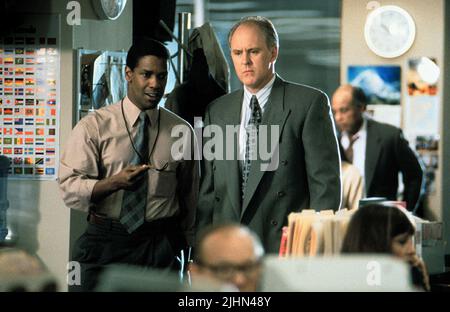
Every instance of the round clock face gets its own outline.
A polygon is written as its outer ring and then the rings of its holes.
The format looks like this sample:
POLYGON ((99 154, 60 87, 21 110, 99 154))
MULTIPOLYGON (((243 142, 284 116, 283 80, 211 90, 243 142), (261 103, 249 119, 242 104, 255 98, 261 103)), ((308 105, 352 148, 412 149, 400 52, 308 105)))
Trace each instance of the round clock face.
POLYGON ((391 58, 397 57, 405 53, 413 44, 415 36, 415 25, 411 16, 403 9, 397 6, 387 5, 389 6, 382 6, 374 10, 368 15, 365 26, 365 39, 368 46, 374 53, 382 57, 391 58))
POLYGON ((120 16, 124 9, 126 5, 127 0, 93 0, 94 2, 94 6, 100 18, 114 20, 116 19, 120 16))

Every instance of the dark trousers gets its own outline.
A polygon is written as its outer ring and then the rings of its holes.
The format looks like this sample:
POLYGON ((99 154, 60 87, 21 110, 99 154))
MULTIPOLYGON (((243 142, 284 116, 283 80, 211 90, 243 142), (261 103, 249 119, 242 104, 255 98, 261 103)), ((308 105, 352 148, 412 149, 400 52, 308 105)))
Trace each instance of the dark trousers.
POLYGON ((81 270, 81 285, 77 286, 71 286, 69 291, 94 291, 103 270, 112 264, 122 264, 135 265, 160 269, 179 270, 180 266, 176 258, 180 253, 181 249, 185 249, 187 246, 186 241, 176 218, 168 218, 150 222, 146 222, 134 232, 130 234, 126 231, 120 223, 111 221, 98 224, 89 224, 86 230, 75 243, 72 254, 72 261, 79 261, 81 270))

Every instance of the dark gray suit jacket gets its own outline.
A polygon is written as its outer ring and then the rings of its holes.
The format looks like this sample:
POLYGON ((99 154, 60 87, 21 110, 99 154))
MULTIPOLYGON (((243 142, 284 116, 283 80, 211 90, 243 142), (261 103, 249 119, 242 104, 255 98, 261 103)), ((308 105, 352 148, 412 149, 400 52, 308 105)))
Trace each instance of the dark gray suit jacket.
POLYGON ((400 129, 390 125, 377 122, 371 119, 367 119, 367 136, 365 166, 365 181, 367 197, 385 197, 391 200, 397 200, 398 182, 398 172, 402 173, 404 186, 403 199, 406 201, 408 210, 414 210, 417 204, 421 191, 423 180, 423 172, 421 164, 413 151, 411 150, 400 129))
MULTIPOLYGON (((234 138, 233 151, 234 160, 209 160, 203 159, 199 203, 197 215, 197 230, 201 230, 207 224, 223 222, 239 222, 248 226, 259 235, 267 252, 278 252, 282 229, 287 223, 287 217, 289 213, 311 208, 317 210, 331 209, 335 210, 339 208, 341 198, 340 163, 337 141, 334 129, 328 98, 323 92, 313 88, 284 81, 277 75, 260 125, 279 125, 278 145, 279 149, 279 158, 277 170, 271 171, 261 171, 261 159, 253 161, 243 202, 241 202, 241 175, 237 158, 238 145, 236 134, 234 138)), ((241 107, 243 98, 243 89, 218 98, 207 107, 205 118, 205 125, 217 125, 225 132, 226 125, 238 126, 240 122, 241 107)), ((203 139, 206 145, 210 144, 209 140, 203 139)))

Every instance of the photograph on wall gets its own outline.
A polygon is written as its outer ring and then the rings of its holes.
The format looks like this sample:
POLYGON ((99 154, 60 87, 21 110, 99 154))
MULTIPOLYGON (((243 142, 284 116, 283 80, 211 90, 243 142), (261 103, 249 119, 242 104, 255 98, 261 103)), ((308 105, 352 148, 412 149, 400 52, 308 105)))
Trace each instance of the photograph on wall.
POLYGON ((401 96, 401 66, 351 66, 348 66, 347 75, 347 81, 352 85, 362 88, 368 98, 368 104, 399 105, 401 96))
POLYGON ((408 96, 435 96, 437 93, 437 82, 439 77, 440 71, 435 58, 423 57, 413 58, 408 60, 407 84, 408 92, 408 96))
POLYGON ((390 124, 397 127, 401 127, 401 108, 400 104, 401 92, 401 66, 384 66, 350 65, 347 70, 347 80, 349 84, 359 87, 363 90, 367 97, 368 103, 366 113, 374 119, 380 122, 390 124))
POLYGON ((16 32, 0 39, 0 154, 10 158, 9 177, 13 179, 25 179, 52 180, 56 179, 59 160, 59 132, 60 98, 59 94, 60 78, 59 17, 50 14, 44 27, 38 22, 43 20, 36 16, 29 16, 27 20, 31 26, 22 29, 19 27, 16 32))

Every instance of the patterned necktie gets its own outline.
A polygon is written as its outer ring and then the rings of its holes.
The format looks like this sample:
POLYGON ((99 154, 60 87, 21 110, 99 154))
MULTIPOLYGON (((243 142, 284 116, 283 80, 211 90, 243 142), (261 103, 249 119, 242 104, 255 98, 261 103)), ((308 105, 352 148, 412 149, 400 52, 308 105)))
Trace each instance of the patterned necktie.
POLYGON ((261 122, 262 118, 262 113, 257 99, 254 94, 251 99, 250 104, 251 114, 249 122, 246 128, 246 132, 247 136, 246 141, 245 157, 242 168, 242 183, 241 187, 242 195, 242 201, 244 198, 245 190, 247 183, 251 167, 251 160, 256 160, 257 156, 258 128, 261 122))
MULTIPOLYGON (((138 188, 133 191, 124 191, 120 218, 120 222, 124 225, 128 232, 131 233, 144 223, 148 184, 147 171, 144 174, 143 182, 139 184, 138 188)), ((135 147, 139 154, 135 152, 131 160, 130 164, 135 165, 146 163, 148 155, 148 144, 149 140, 148 135, 148 128, 149 120, 147 115, 144 111, 139 114, 139 127, 135 139, 135 147)))
POLYGON ((353 163, 353 146, 354 142, 360 137, 356 134, 352 136, 351 136, 349 140, 349 144, 348 148, 344 151, 347 159, 350 163, 353 163))

